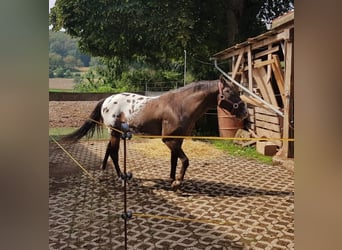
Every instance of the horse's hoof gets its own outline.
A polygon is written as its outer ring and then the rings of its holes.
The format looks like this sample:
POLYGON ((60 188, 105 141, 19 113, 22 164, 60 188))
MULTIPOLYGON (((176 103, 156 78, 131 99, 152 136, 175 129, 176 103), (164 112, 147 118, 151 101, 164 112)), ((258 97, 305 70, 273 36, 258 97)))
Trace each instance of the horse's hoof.
POLYGON ((171 186, 174 191, 177 191, 181 186, 182 182, 178 180, 176 180, 172 182, 171 186))
POLYGON ((107 180, 107 177, 105 171, 101 171, 99 175, 99 178, 98 178, 100 182, 107 180))
POLYGON ((172 185, 172 184, 175 180, 176 179, 169 178, 168 181, 171 185, 172 185))

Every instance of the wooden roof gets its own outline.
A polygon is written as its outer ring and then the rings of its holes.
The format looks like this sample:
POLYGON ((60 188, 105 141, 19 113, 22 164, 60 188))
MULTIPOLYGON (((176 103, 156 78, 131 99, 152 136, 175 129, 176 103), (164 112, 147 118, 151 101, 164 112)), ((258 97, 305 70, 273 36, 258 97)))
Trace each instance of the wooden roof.
POLYGON ((255 37, 249 38, 245 41, 237 44, 233 46, 219 52, 213 55, 211 59, 222 60, 229 58, 236 55, 240 53, 242 48, 243 49, 250 45, 252 50, 259 48, 278 41, 283 40, 289 39, 290 35, 287 29, 294 27, 294 11, 291 11, 273 20, 271 30, 264 33, 255 37))

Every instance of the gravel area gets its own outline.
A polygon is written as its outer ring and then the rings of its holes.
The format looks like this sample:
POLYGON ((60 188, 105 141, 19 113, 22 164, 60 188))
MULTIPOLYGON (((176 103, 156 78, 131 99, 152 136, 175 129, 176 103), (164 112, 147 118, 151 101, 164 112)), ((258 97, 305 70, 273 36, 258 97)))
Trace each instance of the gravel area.
POLYGON ((90 114, 95 107, 98 101, 49 101, 49 128, 58 127, 78 127, 82 125, 84 121, 88 118, 90 114))

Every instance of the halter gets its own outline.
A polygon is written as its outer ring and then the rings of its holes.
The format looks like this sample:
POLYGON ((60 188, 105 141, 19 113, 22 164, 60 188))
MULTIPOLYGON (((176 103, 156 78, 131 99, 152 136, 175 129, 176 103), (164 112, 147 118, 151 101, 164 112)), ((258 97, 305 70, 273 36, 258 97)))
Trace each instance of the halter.
POLYGON ((218 106, 221 107, 221 102, 225 101, 231 104, 233 109, 232 111, 238 109, 240 104, 244 102, 241 99, 239 102, 235 103, 228 99, 226 100, 224 95, 223 94, 223 85, 221 81, 219 81, 218 84, 219 93, 218 98, 218 106))

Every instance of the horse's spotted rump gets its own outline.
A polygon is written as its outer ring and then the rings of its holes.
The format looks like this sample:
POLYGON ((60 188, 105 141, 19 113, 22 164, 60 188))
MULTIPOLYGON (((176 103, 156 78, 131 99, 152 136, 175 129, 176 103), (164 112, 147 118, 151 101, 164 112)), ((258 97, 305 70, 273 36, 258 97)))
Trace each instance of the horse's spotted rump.
POLYGON ((110 126, 116 126, 118 119, 122 119, 121 114, 125 117, 125 121, 120 121, 129 123, 132 118, 143 108, 148 101, 157 97, 148 97, 136 94, 121 93, 119 94, 113 95, 107 98, 103 103, 101 112, 103 119, 105 125, 110 126))

